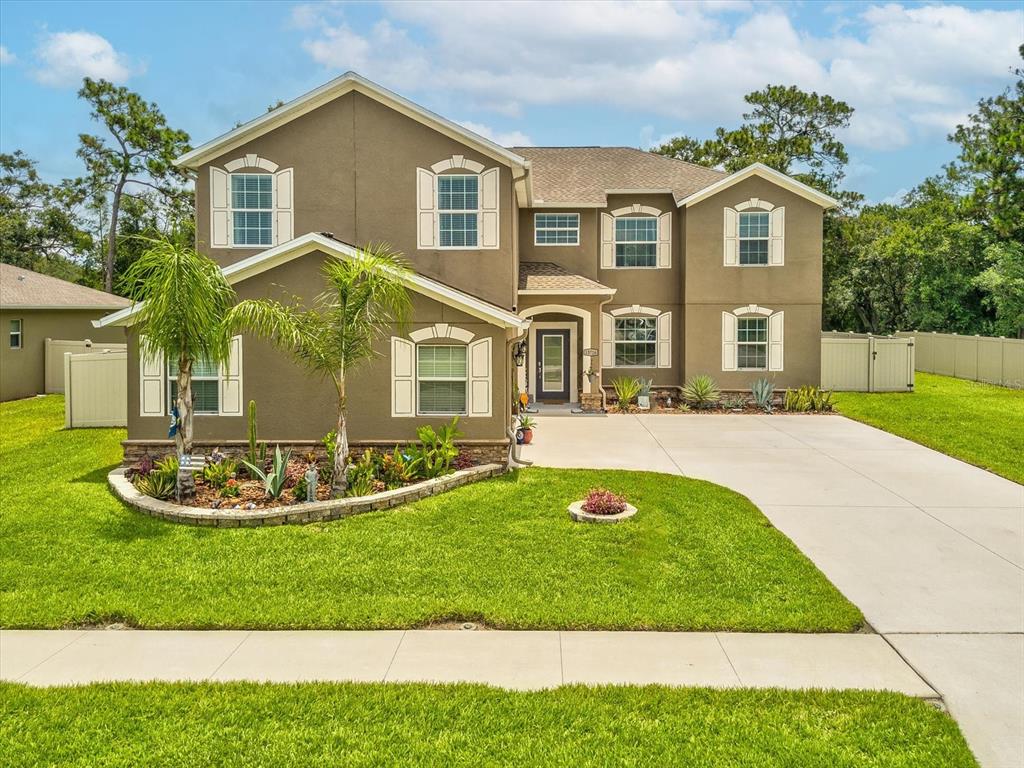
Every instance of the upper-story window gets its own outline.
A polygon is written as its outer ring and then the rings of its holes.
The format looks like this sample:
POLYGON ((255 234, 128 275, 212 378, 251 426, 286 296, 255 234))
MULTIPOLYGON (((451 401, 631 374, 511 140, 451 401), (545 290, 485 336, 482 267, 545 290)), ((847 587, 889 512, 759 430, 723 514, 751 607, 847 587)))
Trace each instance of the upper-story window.
POLYGON ((437 178, 439 221, 439 233, 440 247, 459 248, 475 248, 478 244, 479 192, 479 175, 452 175, 441 175, 437 178))
POLYGON ((233 226, 233 245, 273 245, 273 176, 265 173, 237 173, 230 176, 231 192, 231 218, 233 226))
POLYGON ((657 267, 658 231, 658 218, 649 217, 620 217, 615 220, 615 267, 657 267))
POLYGON ((535 245, 579 245, 579 213, 559 214, 543 214, 537 213, 535 217, 535 245))
POLYGON ((739 265, 767 265, 769 261, 769 238, 770 232, 769 213, 764 210, 754 212, 740 212, 738 221, 739 239, 739 265))

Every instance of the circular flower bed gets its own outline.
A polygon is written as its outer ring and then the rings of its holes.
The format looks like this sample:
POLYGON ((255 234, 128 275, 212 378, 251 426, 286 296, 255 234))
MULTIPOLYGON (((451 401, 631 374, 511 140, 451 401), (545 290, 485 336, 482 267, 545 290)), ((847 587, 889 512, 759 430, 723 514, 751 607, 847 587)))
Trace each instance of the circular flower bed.
POLYGON ((571 518, 577 522, 613 523, 621 521, 633 516, 637 511, 635 507, 627 503, 623 497, 603 488, 595 488, 588 491, 586 498, 569 505, 568 510, 571 518))

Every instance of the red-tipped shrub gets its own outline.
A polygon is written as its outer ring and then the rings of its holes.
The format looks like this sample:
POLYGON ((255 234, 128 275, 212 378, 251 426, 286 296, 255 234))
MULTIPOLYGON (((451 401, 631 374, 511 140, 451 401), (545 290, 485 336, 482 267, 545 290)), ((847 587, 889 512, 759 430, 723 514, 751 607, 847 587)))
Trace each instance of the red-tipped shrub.
POLYGON ((626 509, 626 502, 623 497, 603 488, 595 488, 588 491, 582 506, 583 511, 597 515, 613 515, 623 513, 626 509))

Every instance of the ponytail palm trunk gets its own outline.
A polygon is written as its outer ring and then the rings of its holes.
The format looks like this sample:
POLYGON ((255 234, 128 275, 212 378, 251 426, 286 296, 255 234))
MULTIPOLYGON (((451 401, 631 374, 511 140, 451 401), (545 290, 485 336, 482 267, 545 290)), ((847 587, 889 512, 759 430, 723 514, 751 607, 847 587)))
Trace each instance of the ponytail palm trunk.
POLYGON ((410 273, 403 259, 384 245, 371 245, 346 258, 326 258, 323 269, 327 289, 315 299, 313 309, 284 305, 272 300, 243 300, 228 313, 226 323, 233 329, 244 330, 268 339, 280 348, 289 352, 309 370, 331 380, 336 391, 337 413, 332 488, 334 497, 345 496, 348 487, 347 378, 354 370, 377 355, 374 343, 385 337, 392 324, 405 325, 411 305, 405 283, 410 273))
MULTIPOLYGON (((169 241, 147 240, 150 245, 125 273, 122 286, 127 296, 140 305, 135 328, 139 335, 140 355, 177 362, 177 397, 178 425, 174 440, 178 456, 191 455, 193 448, 192 370, 196 360, 206 360, 215 365, 227 362, 230 348, 230 334, 224 320, 235 300, 235 294, 216 263, 189 247, 169 241)), ((194 480, 191 471, 179 469, 176 488, 179 501, 194 494, 194 480)))

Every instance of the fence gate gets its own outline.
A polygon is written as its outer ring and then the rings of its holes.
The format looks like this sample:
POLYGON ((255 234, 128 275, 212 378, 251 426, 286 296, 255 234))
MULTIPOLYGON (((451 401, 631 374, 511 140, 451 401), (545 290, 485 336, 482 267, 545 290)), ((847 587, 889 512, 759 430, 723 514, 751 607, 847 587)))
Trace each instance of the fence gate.
POLYGON ((79 354, 64 353, 65 427, 106 427, 127 426, 127 351, 110 351, 79 354))
POLYGON ((828 332, 821 335, 821 386, 825 389, 840 391, 880 392, 889 391, 912 391, 914 386, 914 338, 877 337, 865 334, 828 332))

